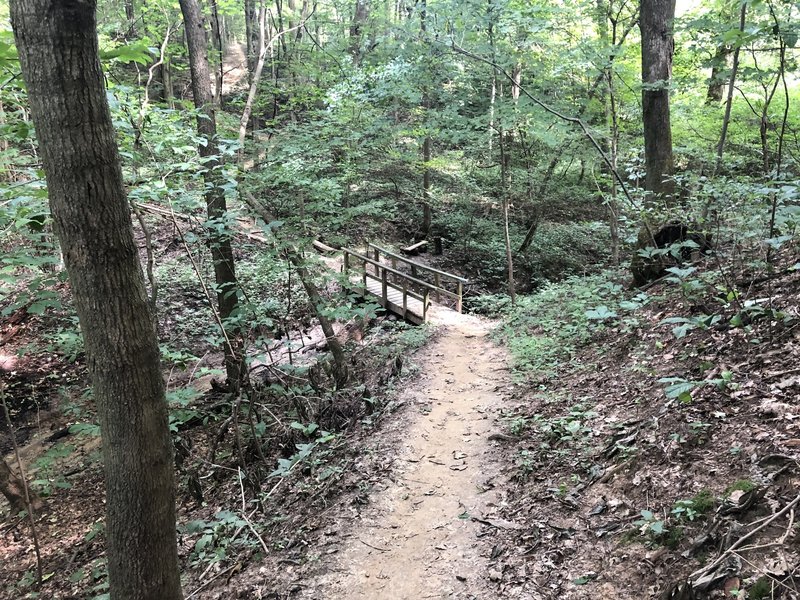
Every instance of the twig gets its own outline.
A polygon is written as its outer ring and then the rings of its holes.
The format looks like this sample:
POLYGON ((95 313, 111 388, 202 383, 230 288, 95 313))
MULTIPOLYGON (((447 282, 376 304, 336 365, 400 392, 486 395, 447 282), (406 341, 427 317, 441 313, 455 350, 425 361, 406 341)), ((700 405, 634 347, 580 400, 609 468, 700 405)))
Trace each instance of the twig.
POLYGON ((146 263, 146 272, 150 285, 151 290, 150 301, 149 301, 151 310, 154 316, 156 313, 156 308, 158 289, 157 282, 154 275, 154 256, 152 240, 152 234, 145 221, 144 216, 139 206, 135 202, 131 202, 131 207, 144 234, 145 238, 145 244, 147 260, 146 263))
POLYGON ((776 585, 782 587, 791 592, 795 592, 798 590, 793 589, 783 582, 778 579, 773 575, 766 572, 763 568, 737 553, 738 558, 749 566, 754 570, 766 577, 772 581, 772 590, 773 594, 768 597, 775 598, 774 591, 776 585))
POLYGON ((23 464, 20 457, 19 449, 6 400, 5 384, 0 384, 0 400, 4 409, 5 419, 8 426, 16 460, 19 468, 21 482, 24 490, 26 507, 30 523, 36 561, 37 581, 37 588, 42 586, 43 578, 43 572, 40 548, 35 520, 34 509, 23 464))
POLYGON ((264 540, 258 532, 249 517, 245 514, 246 508, 246 501, 241 468, 238 473, 238 476, 241 494, 242 504, 242 510, 241 515, 249 528, 259 541, 265 553, 265 556, 269 554, 269 549, 264 540))
MULTIPOLYGON (((236 563, 216 574, 211 578, 196 589, 186 596, 186 600, 188 600, 196 595, 211 584, 214 581, 223 575, 235 569, 240 564, 236 563)), ((211 563, 201 576, 201 579, 214 565, 219 563, 211 563)))
POLYGON ((373 545, 359 538, 359 541, 365 545, 381 552, 390 552, 391 550, 392 549, 381 548, 373 545))
POLYGON ((705 574, 710 572, 725 560, 738 549, 749 539, 759 532, 763 530, 786 513, 791 511, 791 518, 793 521, 794 515, 793 509, 800 501, 800 493, 793 500, 779 511, 774 514, 762 524, 740 538, 733 544, 715 560, 710 564, 692 573, 687 579, 694 580, 705 574))

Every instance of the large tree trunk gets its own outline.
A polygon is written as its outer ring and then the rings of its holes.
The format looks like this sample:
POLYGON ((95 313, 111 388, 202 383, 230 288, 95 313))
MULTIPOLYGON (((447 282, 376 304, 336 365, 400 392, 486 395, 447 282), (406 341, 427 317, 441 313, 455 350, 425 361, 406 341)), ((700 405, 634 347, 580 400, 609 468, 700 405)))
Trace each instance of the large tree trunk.
POLYGON ((229 324, 238 311, 237 283, 229 231, 225 224, 227 209, 225 194, 219 172, 220 163, 217 144, 216 119, 212 96, 205 23, 197 0, 179 0, 184 19, 189 54, 194 104, 203 113, 197 120, 197 131, 208 143, 199 145, 199 154, 204 159, 206 191, 205 196, 209 221, 215 226, 207 231, 214 267, 219 315, 223 323, 225 338, 223 348, 229 389, 236 390, 241 385, 244 374, 242 355, 242 342, 239 329, 229 324))
POLYGON ((121 172, 120 161, 99 59, 95 16, 96 0, 12 0, 10 4, 12 22, 48 185, 51 212, 61 247, 84 340, 102 434, 106 489, 106 549, 111 597, 115 600, 175 600, 182 598, 176 544, 172 447, 154 316, 150 311, 121 172))
POLYGON ((669 91, 674 45, 672 29, 675 12, 675 0, 641 0, 640 17, 640 26, 642 42, 642 79, 643 83, 642 98, 645 151, 645 188, 648 192, 665 197, 672 196, 674 192, 672 143, 670 118, 669 91))

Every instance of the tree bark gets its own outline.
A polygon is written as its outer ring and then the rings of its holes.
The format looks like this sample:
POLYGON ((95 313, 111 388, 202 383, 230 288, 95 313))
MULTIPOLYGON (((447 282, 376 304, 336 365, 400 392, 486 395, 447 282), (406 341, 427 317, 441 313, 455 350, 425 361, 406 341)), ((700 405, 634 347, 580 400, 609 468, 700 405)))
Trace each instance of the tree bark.
POLYGON ((0 459, 0 491, 5 497, 9 503, 11 508, 11 512, 15 514, 26 509, 26 502, 25 498, 24 485, 21 479, 15 475, 8 465, 4 460, 0 459))
POLYGON ((136 22, 135 10, 133 0, 125 0, 124 4, 126 16, 129 26, 128 35, 134 38, 138 35, 137 31, 136 22))
POLYGON ((674 195, 672 144, 669 98, 669 84, 671 77, 674 43, 672 29, 675 12, 675 0, 640 0, 640 26, 642 42, 642 79, 643 83, 642 98, 645 151, 645 190, 665 198, 674 195))
POLYGON ((220 164, 217 142, 216 119, 212 96, 205 23, 197 0, 179 0, 184 19, 190 65, 194 102, 201 114, 197 120, 198 133, 207 140, 206 144, 199 144, 198 149, 205 166, 204 179, 206 186, 205 197, 209 222, 213 225, 213 230, 209 227, 208 236, 214 267, 219 315, 223 323, 225 340, 223 346, 228 385, 231 390, 237 390, 240 386, 245 373, 242 356, 242 342, 240 329, 230 322, 238 313, 238 286, 229 229, 226 224, 227 212, 226 199, 219 172, 220 164))
POLYGON ((246 36, 246 57, 249 83, 252 83, 252 79, 256 57, 255 40, 257 35, 256 30, 257 17, 256 0, 245 0, 244 5, 245 26, 246 36))
POLYGON ((731 53, 731 49, 727 45, 721 44, 716 48, 712 63, 712 72, 708 84, 706 102, 708 104, 717 104, 721 102, 723 97, 723 92, 725 84, 724 73, 727 69, 727 65, 728 57, 731 53))
POLYGON ((154 316, 150 311, 121 172, 120 161, 99 59, 96 32, 96 0, 12 0, 10 4, 12 22, 48 185, 51 214, 60 242, 84 341, 102 433, 106 491, 106 549, 111 597, 117 600, 177 600, 182 598, 176 544, 172 447, 154 316))
POLYGON ((362 29, 367 20, 369 13, 369 6, 367 0, 355 0, 354 13, 350 28, 350 51, 353 57, 354 65, 360 64, 362 56, 362 29))
POLYGON ((217 0, 209 0, 211 17, 212 37, 212 44, 217 55, 218 64, 215 70, 215 79, 214 104, 218 107, 222 107, 222 90, 224 79, 224 47, 222 26, 222 22, 220 18, 217 0))

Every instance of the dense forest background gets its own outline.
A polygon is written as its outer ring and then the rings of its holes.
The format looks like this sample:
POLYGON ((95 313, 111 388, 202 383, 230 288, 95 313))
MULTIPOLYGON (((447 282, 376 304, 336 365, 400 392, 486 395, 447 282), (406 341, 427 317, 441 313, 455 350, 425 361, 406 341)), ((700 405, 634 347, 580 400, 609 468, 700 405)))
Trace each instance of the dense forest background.
MULTIPOLYGON (((98 0, 96 29, 103 77, 150 308, 155 317, 176 463, 179 545, 185 591, 222 590, 237 573, 259 568, 260 560, 314 562, 292 553, 313 530, 298 515, 318 515, 341 497, 368 498, 367 475, 348 472, 353 456, 393 413, 394 396, 415 371, 408 356, 437 334, 390 318, 349 286, 334 251, 375 241, 397 250, 427 240, 425 262, 468 278, 463 310, 498 321, 494 337, 511 353, 511 403, 498 417, 506 433, 501 453, 513 482, 508 511, 542 492, 554 506, 576 508, 592 482, 645 465, 655 473, 712 460, 704 475, 682 473, 657 490, 640 488, 613 534, 626 549, 636 545, 652 564, 670 555, 674 570, 646 569, 638 592, 598 587, 598 597, 695 597, 674 583, 687 577, 754 598, 797 597, 797 447, 797 341, 800 103, 800 3, 783 0, 628 1, 266 0, 98 0), (744 563, 712 578, 716 547, 727 561, 718 515, 743 515, 759 506, 766 511, 742 522, 793 515, 780 542, 783 563, 744 563), (619 412, 606 419, 594 403, 619 412)), ((3 510, 2 588, 9 598, 108 597, 102 511, 96 488, 103 482, 98 423, 82 334, 53 224, 43 161, 7 3, 0 5, 0 395, 3 400, 3 510), (59 547, 54 532, 35 534, 38 528, 67 530, 72 541, 59 547)), ((583 594, 598 578, 590 567, 540 595, 583 594)), ((531 579, 511 560, 497 581, 524 594, 531 579)), ((286 594, 292 585, 276 575, 273 594, 286 594)), ((513 529, 508 546, 531 544, 513 529)))

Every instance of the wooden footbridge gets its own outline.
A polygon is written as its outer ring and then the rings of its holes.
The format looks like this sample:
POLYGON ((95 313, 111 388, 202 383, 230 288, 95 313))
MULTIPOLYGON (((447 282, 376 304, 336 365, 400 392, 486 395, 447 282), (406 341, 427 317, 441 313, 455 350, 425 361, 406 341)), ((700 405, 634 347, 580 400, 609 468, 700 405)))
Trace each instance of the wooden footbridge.
POLYGON ((394 313, 415 324, 421 324, 426 322, 431 301, 449 306, 461 313, 464 287, 468 280, 452 274, 432 268, 373 244, 367 244, 366 252, 362 253, 344 248, 344 271, 352 280, 356 278, 361 282, 357 289, 364 295, 374 297, 383 308, 394 313))

